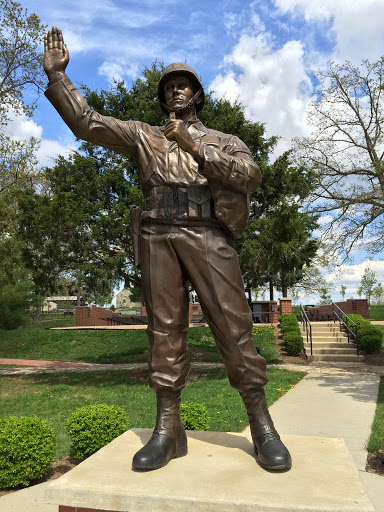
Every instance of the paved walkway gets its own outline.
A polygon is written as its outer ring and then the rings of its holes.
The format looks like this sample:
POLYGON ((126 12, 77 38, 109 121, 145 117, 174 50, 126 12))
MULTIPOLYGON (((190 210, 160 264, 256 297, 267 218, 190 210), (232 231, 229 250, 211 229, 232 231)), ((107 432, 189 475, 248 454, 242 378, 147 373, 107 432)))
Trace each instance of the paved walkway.
MULTIPOLYGON (((358 364, 331 365, 312 363, 308 365, 270 365, 281 367, 307 371, 308 375, 291 390, 271 406, 271 413, 280 434, 322 437, 343 438, 350 452, 376 512, 384 512, 384 477, 365 472, 366 451, 365 444, 369 436, 370 428, 375 412, 380 375, 384 374, 384 367, 368 367, 358 364)), ((0 497, 0 512, 57 512, 57 506, 44 504, 43 495, 47 482, 0 497)), ((86 371, 98 369, 126 369, 147 367, 145 363, 114 365, 75 364, 52 362, 53 366, 29 361, 29 367, 9 368, 0 368, 0 375, 23 373, 62 371, 86 371)), ((216 363, 205 363, 204 367, 218 366, 216 363)), ((308 452, 308 464, 311 464, 311 454, 308 452)), ((6 364, 0 358, 0 364, 6 364)), ((305 481, 301 484, 305 486, 305 481)))

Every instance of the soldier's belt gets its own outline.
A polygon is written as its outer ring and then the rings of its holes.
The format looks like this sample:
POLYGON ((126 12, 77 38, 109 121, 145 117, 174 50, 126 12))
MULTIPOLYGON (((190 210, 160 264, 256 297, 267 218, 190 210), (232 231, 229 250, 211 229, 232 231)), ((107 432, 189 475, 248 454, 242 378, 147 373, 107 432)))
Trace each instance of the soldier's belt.
POLYGON ((155 187, 147 193, 145 204, 145 211, 152 211, 157 210, 159 219, 176 219, 180 221, 187 220, 195 221, 204 220, 216 220, 214 212, 214 206, 210 189, 208 185, 202 184, 192 184, 182 187, 171 187, 165 186, 155 187))

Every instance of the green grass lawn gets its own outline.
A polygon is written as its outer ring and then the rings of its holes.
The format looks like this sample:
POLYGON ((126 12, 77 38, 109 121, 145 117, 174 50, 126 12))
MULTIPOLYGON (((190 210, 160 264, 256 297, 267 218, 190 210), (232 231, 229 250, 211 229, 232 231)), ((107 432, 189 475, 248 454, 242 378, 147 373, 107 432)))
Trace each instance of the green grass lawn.
MULTIPOLYGON (((31 325, 25 328, 10 331, 0 330, 0 357, 7 358, 32 359, 100 363, 126 363, 131 361, 133 357, 146 351, 149 347, 145 329, 131 330, 51 330, 47 327, 66 326, 74 321, 73 318, 45 315, 42 325, 31 325)), ((210 329, 206 327, 194 327, 189 329, 188 336, 188 346, 204 350, 207 354, 204 360, 209 361, 220 361, 221 359, 213 339, 210 329)), ((253 335, 255 342, 268 362, 275 362, 278 358, 273 331, 273 327, 255 327, 253 335)))
POLYGON ((371 305, 369 309, 369 319, 372 320, 380 321, 384 321, 384 305, 371 305))
POLYGON ((381 378, 379 389, 377 404, 374 421, 373 421, 371 433, 370 437, 367 443, 367 450, 370 452, 377 452, 379 451, 384 452, 384 375, 381 378))
MULTIPOLYGON (((13 415, 20 416, 36 416, 46 419, 55 432, 57 447, 55 459, 58 460, 69 454, 70 441, 65 431, 65 423, 74 408, 89 404, 98 403, 117 404, 126 411, 130 427, 143 428, 153 428, 156 414, 155 394, 149 387, 146 381, 133 372, 125 371, 102 371, 98 372, 42 374, 17 376, 2 376, 0 380, 0 417, 13 415)), ((245 410, 238 393, 230 387, 224 369, 205 370, 204 377, 196 378, 196 374, 192 374, 192 378, 183 392, 182 401, 203 403, 207 407, 210 417, 210 430, 239 432, 248 424, 245 410)), ((295 385, 306 373, 270 368, 268 372, 269 382, 266 388, 267 402, 271 404, 295 385)))

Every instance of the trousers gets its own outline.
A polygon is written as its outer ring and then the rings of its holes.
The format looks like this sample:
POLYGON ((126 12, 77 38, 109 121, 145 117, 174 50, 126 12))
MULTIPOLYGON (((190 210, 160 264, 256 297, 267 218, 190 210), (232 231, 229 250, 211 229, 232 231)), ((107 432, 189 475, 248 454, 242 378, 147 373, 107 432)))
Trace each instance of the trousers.
POLYGON ((257 353, 251 334, 252 330, 252 316, 244 291, 244 286, 233 239, 220 227, 197 227, 154 224, 143 224, 141 234, 141 253, 142 285, 148 317, 147 333, 150 347, 149 356, 149 385, 155 391, 179 391, 185 386, 190 367, 190 362, 187 344, 187 334, 189 323, 189 301, 187 287, 188 280, 192 285, 198 296, 205 317, 226 367, 231 386, 241 392, 263 389, 267 381, 265 359, 257 353))

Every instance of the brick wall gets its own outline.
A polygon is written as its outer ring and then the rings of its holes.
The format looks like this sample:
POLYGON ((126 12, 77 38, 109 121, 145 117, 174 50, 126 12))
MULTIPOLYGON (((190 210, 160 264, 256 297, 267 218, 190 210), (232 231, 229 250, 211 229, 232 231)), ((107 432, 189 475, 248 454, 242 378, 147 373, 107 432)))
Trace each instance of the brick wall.
POLYGON ((76 308, 76 326, 80 327, 81 326, 91 326, 91 310, 89 307, 83 306, 79 306, 77 307, 76 308))
POLYGON ((292 304, 291 299, 287 298, 281 298, 279 299, 280 305, 280 314, 292 314, 292 304))
MULTIPOLYGON (((367 319, 369 318, 369 312, 368 303, 366 299, 348 299, 344 302, 336 302, 337 306, 345 313, 348 315, 351 314, 358 314, 362 316, 367 319)), ((328 305, 323 305, 315 307, 308 307, 307 310, 308 315, 314 317, 331 317, 333 314, 333 308, 332 304, 328 305)))
POLYGON ((90 306, 80 306, 76 308, 76 326, 108 326, 108 319, 115 317, 116 313, 108 309, 102 308, 95 305, 90 306))

